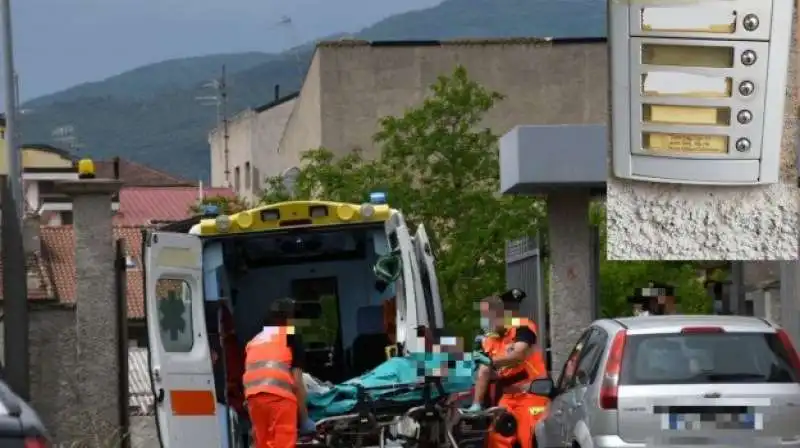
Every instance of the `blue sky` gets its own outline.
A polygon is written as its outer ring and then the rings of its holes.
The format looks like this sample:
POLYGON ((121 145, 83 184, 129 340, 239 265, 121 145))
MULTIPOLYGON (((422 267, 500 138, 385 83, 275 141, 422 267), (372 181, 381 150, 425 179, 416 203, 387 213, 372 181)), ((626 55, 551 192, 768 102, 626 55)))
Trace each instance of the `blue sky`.
POLYGON ((265 0, 11 0, 12 5, 16 70, 20 76, 22 101, 85 82, 100 80, 140 66, 168 59, 217 53, 252 51, 275 52, 319 37, 341 32, 356 31, 393 14, 434 6, 442 0, 295 0, 289 1, 265 0), (292 25, 278 25, 283 16, 291 17, 292 25))

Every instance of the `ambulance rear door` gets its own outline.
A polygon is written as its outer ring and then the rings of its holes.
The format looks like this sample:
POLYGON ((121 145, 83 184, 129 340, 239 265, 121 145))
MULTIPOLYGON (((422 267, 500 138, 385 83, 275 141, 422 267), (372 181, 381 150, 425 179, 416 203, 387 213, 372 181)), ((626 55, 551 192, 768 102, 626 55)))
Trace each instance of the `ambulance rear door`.
POLYGON ((435 259, 429 238, 423 223, 417 227, 413 240, 414 249, 419 272, 419 276, 423 294, 424 303, 430 328, 437 330, 437 333, 444 328, 443 309, 442 301, 440 296, 435 264, 435 259))
POLYGON ((161 445, 167 448, 221 447, 221 429, 217 419, 214 381, 205 321, 202 282, 202 245, 199 236, 179 233, 153 231, 147 233, 144 243, 146 309, 150 358, 150 370, 161 445))
POLYGON ((396 299, 396 323, 397 333, 396 338, 397 342, 405 347, 406 352, 415 352, 424 349, 417 337, 417 328, 422 325, 427 325, 427 316, 421 284, 418 280, 419 272, 412 239, 409 230, 401 213, 393 209, 390 216, 386 223, 387 238, 393 251, 398 251, 401 257, 402 273, 395 285, 396 299))

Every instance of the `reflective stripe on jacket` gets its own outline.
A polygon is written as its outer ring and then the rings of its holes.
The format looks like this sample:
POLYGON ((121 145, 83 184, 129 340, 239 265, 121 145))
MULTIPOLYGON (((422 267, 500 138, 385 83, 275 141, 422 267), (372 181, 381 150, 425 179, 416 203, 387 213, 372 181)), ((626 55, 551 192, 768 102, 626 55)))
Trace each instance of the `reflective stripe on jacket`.
MULTIPOLYGON (((501 368, 498 372, 500 380, 506 379, 505 389, 506 393, 517 393, 526 391, 533 380, 547 375, 543 354, 537 343, 530 354, 518 365, 501 368)), ((537 325, 527 318, 514 318, 502 336, 491 336, 483 339, 483 349, 493 358, 505 355, 511 351, 515 340, 517 327, 525 326, 538 335, 537 325)))
POLYGON ((293 327, 264 327, 263 331, 251 340, 247 345, 245 351, 245 372, 243 376, 243 382, 245 398, 261 393, 271 394, 297 401, 294 389, 294 379, 291 371, 292 353, 288 343, 287 335, 293 334, 293 327))

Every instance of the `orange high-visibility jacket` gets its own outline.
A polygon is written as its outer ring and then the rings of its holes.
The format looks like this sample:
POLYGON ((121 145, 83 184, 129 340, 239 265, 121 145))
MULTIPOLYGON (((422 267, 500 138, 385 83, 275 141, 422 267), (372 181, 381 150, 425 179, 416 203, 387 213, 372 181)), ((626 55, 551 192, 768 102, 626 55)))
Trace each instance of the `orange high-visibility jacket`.
MULTIPOLYGON (((534 380, 546 376, 547 372, 543 354, 538 344, 528 357, 518 365, 501 368, 498 372, 499 378, 520 378, 512 382, 514 389, 518 390, 527 389, 527 386, 534 380)), ((512 348, 516 334, 516 328, 524 326, 530 328, 538 337, 538 332, 535 323, 526 318, 514 318, 504 334, 501 336, 491 336, 484 339, 483 344, 483 349, 493 358, 507 354, 512 348)))
POLYGON ((250 397, 257 394, 263 393, 275 395, 296 401, 293 376, 291 371, 292 353, 288 343, 287 336, 294 333, 293 327, 267 327, 247 344, 245 351, 245 372, 243 376, 243 384, 245 397, 250 397))

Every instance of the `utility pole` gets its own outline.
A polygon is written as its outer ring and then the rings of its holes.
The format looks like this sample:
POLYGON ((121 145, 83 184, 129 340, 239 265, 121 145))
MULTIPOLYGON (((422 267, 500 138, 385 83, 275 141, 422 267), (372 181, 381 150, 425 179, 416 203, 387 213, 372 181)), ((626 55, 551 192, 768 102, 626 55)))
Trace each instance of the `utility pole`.
POLYGON ((0 216, 2 228, 0 238, 3 273, 4 339, 7 382, 16 393, 25 399, 29 399, 29 344, 27 283, 26 267, 22 235, 22 174, 16 127, 17 97, 13 52, 10 0, 1 0, 3 37, 3 73, 6 127, 5 138, 6 142, 6 164, 8 172, 2 186, 2 212, 0 216))
POLYGON ((227 92, 227 85, 226 66, 223 64, 219 86, 219 94, 221 101, 221 112, 223 128, 223 137, 224 165, 225 169, 224 174, 226 187, 231 188, 229 154, 229 124, 227 106, 228 97, 227 92))
POLYGON ((227 102, 228 100, 227 87, 226 65, 222 65, 221 78, 215 79, 204 86, 215 89, 215 94, 211 96, 201 96, 194 98, 199 101, 204 106, 215 106, 217 115, 217 128, 222 130, 223 138, 224 179, 224 186, 229 188, 231 187, 229 154, 229 140, 228 123, 227 102))

